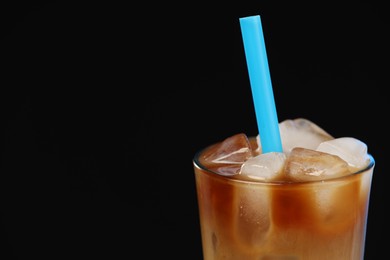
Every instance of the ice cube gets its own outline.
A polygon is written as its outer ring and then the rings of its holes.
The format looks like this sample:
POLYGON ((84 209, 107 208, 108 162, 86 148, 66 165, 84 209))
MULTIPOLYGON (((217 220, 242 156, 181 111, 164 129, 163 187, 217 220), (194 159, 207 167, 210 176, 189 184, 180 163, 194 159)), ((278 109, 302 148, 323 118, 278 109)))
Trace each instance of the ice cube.
POLYGON ((263 186, 249 185, 237 185, 236 189, 236 193, 233 200, 235 201, 234 209, 238 209, 234 215, 236 219, 232 222, 235 234, 234 237, 237 237, 237 243, 241 243, 246 246, 257 247, 268 241, 267 237, 271 228, 270 211, 271 208, 270 203, 271 200, 270 195, 270 190, 263 186))
MULTIPOLYGON (((295 147, 300 147, 315 150, 321 142, 333 139, 333 137, 317 125, 309 120, 302 118, 298 118, 293 120, 291 119, 285 120, 279 123, 279 129, 284 153, 289 153, 295 147)), ((257 135, 258 146, 259 146, 258 150, 261 151, 260 137, 257 135)))
POLYGON ((285 169, 286 175, 290 178, 295 181, 304 181, 323 180, 343 176, 349 174, 350 172, 347 162, 340 158, 339 156, 326 153, 319 151, 303 148, 297 147, 292 149, 291 153, 287 157, 285 165, 285 169))
POLYGON ((204 153, 203 158, 206 162, 217 164, 241 164, 247 160, 248 158, 252 157, 252 151, 249 140, 245 134, 239 133, 227 138, 220 143, 215 145, 208 151, 204 153))
POLYGON ((240 165, 236 164, 221 164, 216 167, 210 167, 210 170, 213 170, 217 172, 221 175, 226 176, 232 176, 238 174, 240 170, 240 165))
POLYGON ((239 171, 242 163, 252 156, 252 149, 249 140, 245 134, 240 133, 227 138, 221 142, 214 145, 204 152, 203 156, 199 158, 201 164, 208 168, 217 172, 222 175, 229 176, 237 174, 239 171))
POLYGON ((270 153, 261 154, 254 157, 248 159, 241 167, 240 174, 249 178, 257 180, 266 181, 276 180, 282 173, 282 172, 286 158, 286 156, 284 153, 272 152, 268 152, 270 153))
POLYGON ((368 165, 370 160, 369 156, 367 153, 367 145, 363 142, 355 138, 351 137, 343 137, 327 141, 321 143, 316 150, 319 151, 337 155, 348 163, 350 167, 357 169, 362 169, 368 165))

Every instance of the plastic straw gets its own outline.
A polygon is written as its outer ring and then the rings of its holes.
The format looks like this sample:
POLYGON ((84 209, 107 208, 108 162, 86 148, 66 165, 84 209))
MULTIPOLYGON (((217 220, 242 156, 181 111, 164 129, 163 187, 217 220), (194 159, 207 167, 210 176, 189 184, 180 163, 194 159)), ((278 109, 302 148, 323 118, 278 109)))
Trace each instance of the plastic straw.
POLYGON ((251 16, 240 18, 240 23, 242 35, 248 70, 254 104, 255 111, 262 149, 262 153, 273 152, 282 152, 282 147, 276 110, 272 87, 266 51, 262 27, 259 14, 254 16, 251 16))

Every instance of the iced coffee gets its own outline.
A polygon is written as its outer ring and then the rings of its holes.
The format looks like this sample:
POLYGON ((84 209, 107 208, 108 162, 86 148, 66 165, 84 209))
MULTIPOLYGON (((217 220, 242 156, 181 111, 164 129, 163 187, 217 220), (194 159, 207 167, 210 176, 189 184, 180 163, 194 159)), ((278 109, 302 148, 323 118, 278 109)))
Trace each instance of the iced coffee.
POLYGON ((249 137, 242 133, 227 138, 200 151, 194 158, 194 165, 198 199, 204 260, 228 259, 251 260, 322 260, 360 260, 364 258, 365 235, 371 182, 374 165, 374 160, 367 150, 366 144, 359 140, 351 137, 334 137, 312 122, 306 119, 300 118, 292 120, 286 120, 278 124, 284 152, 274 152, 262 153, 260 136, 249 137))

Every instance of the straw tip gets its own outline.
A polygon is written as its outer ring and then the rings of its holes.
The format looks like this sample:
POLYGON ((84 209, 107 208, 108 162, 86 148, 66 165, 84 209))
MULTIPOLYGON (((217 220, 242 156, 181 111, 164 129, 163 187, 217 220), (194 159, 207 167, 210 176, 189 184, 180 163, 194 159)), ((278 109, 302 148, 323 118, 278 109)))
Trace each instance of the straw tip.
POLYGON ((253 15, 249 16, 241 17, 239 19, 240 21, 247 20, 256 19, 260 18, 260 15, 253 15))

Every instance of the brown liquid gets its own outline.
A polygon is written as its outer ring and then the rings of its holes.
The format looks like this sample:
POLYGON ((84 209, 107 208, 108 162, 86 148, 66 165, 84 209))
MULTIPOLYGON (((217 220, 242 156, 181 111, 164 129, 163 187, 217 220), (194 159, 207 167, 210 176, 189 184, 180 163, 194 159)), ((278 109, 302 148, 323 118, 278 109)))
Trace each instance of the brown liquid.
POLYGON ((220 175, 204 169, 195 163, 195 171, 201 226, 204 259, 239 259, 248 260, 283 259, 350 260, 363 259, 364 251, 365 231, 369 199, 369 195, 373 166, 363 172, 337 179, 317 182, 295 183, 266 183, 243 181, 220 175))

